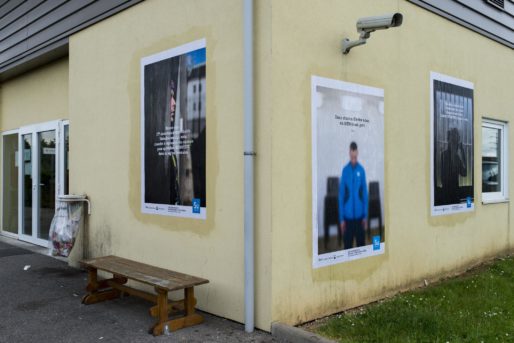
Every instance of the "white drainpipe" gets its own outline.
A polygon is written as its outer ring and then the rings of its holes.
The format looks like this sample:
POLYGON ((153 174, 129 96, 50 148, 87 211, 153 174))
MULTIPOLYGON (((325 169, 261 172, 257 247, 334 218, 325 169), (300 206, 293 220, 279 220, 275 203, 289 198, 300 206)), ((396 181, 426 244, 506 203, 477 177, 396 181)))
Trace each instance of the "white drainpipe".
POLYGON ((245 303, 245 331, 249 333, 254 331, 254 161, 255 155, 253 137, 253 28, 253 0, 244 0, 243 11, 243 27, 244 35, 243 39, 244 49, 244 257, 245 279, 244 299, 245 303))

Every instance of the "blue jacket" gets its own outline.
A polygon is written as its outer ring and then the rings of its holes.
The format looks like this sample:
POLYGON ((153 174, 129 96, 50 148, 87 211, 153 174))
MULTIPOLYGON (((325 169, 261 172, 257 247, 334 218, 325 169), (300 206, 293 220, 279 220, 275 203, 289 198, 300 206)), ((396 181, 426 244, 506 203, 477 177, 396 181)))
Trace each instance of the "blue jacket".
POLYGON ((343 168, 340 181, 339 190, 339 219, 341 223, 344 220, 361 220, 367 217, 368 203, 368 193, 365 170, 358 162, 354 167, 349 163, 343 168))

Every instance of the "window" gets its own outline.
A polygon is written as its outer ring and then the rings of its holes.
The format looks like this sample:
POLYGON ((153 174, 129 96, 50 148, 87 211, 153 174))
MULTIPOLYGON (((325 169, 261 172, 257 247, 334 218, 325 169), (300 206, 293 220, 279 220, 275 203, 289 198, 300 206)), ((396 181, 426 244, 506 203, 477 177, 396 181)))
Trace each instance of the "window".
POLYGON ((482 200, 484 203, 499 202, 508 200, 508 139, 507 135, 508 129, 508 124, 504 122, 489 120, 484 119, 482 123, 482 200))
POLYGON ((1 230, 3 234, 18 235, 18 166, 19 162, 18 155, 18 132, 14 130, 2 134, 2 160, 3 158, 2 175, 2 225, 1 230))
POLYGON ((49 231, 55 210, 56 196, 68 193, 69 125, 68 121, 57 120, 48 122, 29 125, 13 130, 1 133, 0 159, 2 163, 1 191, 2 203, 0 207, 2 214, 0 222, 0 234, 12 236, 24 241, 43 246, 48 246, 49 231))
POLYGON ((63 123, 63 142, 61 142, 64 151, 62 157, 63 160, 61 173, 63 173, 62 180, 63 180, 62 185, 62 194, 69 194, 69 124, 67 121, 63 123))

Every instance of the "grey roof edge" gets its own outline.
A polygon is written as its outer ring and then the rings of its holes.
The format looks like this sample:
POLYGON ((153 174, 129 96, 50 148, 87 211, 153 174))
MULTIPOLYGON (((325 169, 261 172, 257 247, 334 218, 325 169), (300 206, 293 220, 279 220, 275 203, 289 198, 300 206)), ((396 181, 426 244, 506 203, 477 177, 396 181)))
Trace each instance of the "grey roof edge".
POLYGON ((504 39, 470 23, 442 10, 427 3, 422 0, 407 0, 410 2, 421 7, 441 16, 464 27, 476 32, 488 38, 512 49, 514 49, 514 44, 504 39))
POLYGON ((7 67, 0 69, 0 81, 3 82, 30 71, 58 59, 68 56, 68 38, 63 38, 33 53, 27 55, 17 60, 15 64, 11 64, 7 67))
POLYGON ((58 59, 62 58, 68 55, 69 37, 74 34, 119 13, 124 10, 137 4, 145 0, 130 0, 83 23, 64 33, 57 37, 54 37, 51 41, 36 47, 17 56, 0 66, 0 81, 2 82, 20 75, 29 71, 58 59))

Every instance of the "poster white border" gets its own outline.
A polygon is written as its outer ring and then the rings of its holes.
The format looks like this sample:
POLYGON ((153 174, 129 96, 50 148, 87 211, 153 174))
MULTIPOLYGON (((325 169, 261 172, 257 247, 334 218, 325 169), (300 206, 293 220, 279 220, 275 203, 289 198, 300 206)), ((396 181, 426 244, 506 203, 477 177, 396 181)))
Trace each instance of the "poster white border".
POLYGON ((314 269, 359 259, 383 254, 385 251, 385 242, 381 242, 379 250, 373 250, 373 245, 369 245, 350 249, 337 251, 320 255, 318 253, 318 221, 317 204, 318 200, 317 193, 317 168, 318 164, 317 147, 317 105, 315 100, 316 96, 316 87, 319 86, 340 90, 375 96, 384 97, 384 90, 379 88, 372 87, 353 83, 316 76, 311 76, 311 124, 312 146, 312 237, 312 243, 313 253, 312 266, 314 269))
POLYGON ((146 65, 155 63, 167 59, 185 54, 199 49, 206 48, 206 39, 204 38, 148 56, 141 58, 140 67, 140 131, 141 135, 140 139, 141 149, 141 212, 147 214, 152 214, 205 220, 207 215, 206 207, 201 207, 200 213, 192 213, 192 206, 172 205, 148 203, 145 202, 145 129, 145 97, 144 99, 145 89, 144 85, 145 75, 144 70, 146 65))
MULTIPOLYGON (((435 185, 434 180, 434 153, 435 155, 434 146, 434 117, 435 113, 434 94, 434 80, 439 81, 474 90, 474 84, 469 81, 460 79, 446 75, 431 71, 430 74, 430 187, 431 197, 430 203, 432 216, 441 216, 459 213, 470 212, 474 211, 476 198, 473 193, 473 201, 470 207, 465 204, 455 204, 435 206, 435 195, 434 189, 435 185)), ((473 122, 473 136, 475 133, 474 122, 474 118, 472 118, 473 122)), ((473 117, 475 108, 474 97, 473 98, 473 117)), ((473 139, 473 152, 475 149, 475 139, 473 139)), ((475 173, 473 173, 473 178, 475 177, 475 173)), ((472 190, 476 190, 474 186, 472 190)), ((475 183, 473 179, 473 185, 475 183)))

